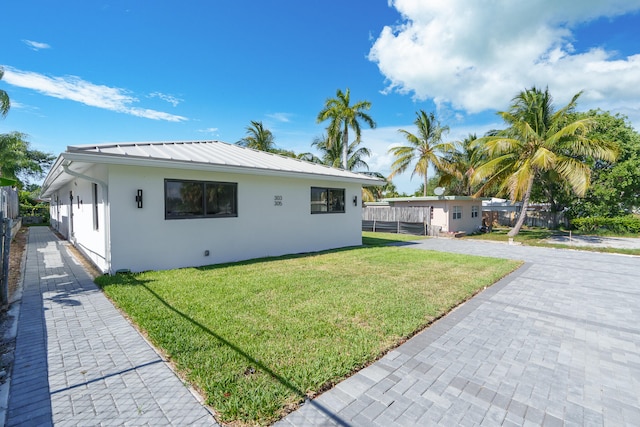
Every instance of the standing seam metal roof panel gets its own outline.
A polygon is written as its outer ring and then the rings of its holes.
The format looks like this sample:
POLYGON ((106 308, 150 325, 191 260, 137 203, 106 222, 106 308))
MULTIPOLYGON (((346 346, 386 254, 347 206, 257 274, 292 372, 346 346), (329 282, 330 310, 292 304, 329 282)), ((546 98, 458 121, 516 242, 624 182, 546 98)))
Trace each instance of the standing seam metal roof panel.
POLYGON ((353 172, 313 163, 272 153, 264 152, 218 141, 183 141, 178 142, 155 142, 108 144, 80 146, 69 146, 66 152, 117 156, 132 158, 151 159, 240 167, 251 169, 257 169, 304 173, 337 177, 364 179, 371 180, 372 184, 380 183, 378 179, 353 172))

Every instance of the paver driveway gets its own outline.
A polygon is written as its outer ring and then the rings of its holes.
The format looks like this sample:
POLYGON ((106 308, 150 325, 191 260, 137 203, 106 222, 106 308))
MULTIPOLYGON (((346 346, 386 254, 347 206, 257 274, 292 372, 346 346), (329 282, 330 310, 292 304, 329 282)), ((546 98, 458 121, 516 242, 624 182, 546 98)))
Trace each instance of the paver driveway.
POLYGON ((411 246, 415 248, 525 260, 525 265, 520 270, 482 293, 381 359, 280 421, 277 426, 354 425, 358 426, 469 425, 580 425, 640 426, 640 258, 569 250, 517 246, 468 240, 430 239, 411 246))

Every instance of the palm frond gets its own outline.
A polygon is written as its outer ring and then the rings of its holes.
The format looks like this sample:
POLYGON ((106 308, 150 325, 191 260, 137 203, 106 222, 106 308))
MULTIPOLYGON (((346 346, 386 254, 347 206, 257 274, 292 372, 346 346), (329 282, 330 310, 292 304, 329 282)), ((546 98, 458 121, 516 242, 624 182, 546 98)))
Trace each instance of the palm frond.
POLYGON ((568 182, 574 192, 580 197, 583 197, 589 185, 590 181, 591 170, 589 166, 583 162, 573 158, 564 156, 559 158, 557 162, 556 170, 561 177, 568 182))

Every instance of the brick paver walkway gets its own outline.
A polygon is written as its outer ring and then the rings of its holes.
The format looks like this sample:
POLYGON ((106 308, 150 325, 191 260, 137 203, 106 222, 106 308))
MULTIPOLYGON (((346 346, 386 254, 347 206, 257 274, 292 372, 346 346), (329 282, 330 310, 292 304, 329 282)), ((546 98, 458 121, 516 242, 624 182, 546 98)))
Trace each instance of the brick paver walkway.
POLYGON ((25 273, 7 418, 7 426, 88 425, 213 426, 217 424, 211 415, 172 371, 166 363, 122 316, 96 287, 88 274, 65 249, 66 242, 59 241, 47 227, 30 228, 25 273))
MULTIPOLYGON (((278 422, 278 426, 326 426, 503 425, 576 425, 640 426, 640 258, 554 249, 513 246, 491 243, 430 238, 412 246, 417 248, 526 260, 524 267, 465 304, 378 361, 278 422)), ((10 395, 7 425, 215 425, 215 420, 173 373, 166 364, 95 286, 89 276, 47 228, 31 228, 10 395)))
POLYGON ((524 425, 535 426, 640 426, 640 258, 555 249, 515 246, 494 243, 440 239, 429 239, 412 246, 416 248, 525 260, 525 267, 483 292, 375 363, 346 380, 277 423, 278 427, 347 425, 360 426, 519 426, 524 425))

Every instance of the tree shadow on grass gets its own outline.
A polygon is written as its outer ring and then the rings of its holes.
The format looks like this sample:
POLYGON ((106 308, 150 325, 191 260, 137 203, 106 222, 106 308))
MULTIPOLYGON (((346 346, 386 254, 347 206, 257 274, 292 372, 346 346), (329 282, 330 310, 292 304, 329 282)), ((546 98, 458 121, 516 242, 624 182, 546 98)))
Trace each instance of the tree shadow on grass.
MULTIPOLYGON (((141 286, 147 291, 161 304, 174 313, 217 340, 234 351, 249 362, 253 366, 255 366, 286 387, 300 398, 306 398, 306 392, 301 390, 288 380, 277 373, 267 366, 262 362, 233 343, 183 312, 174 307, 146 284, 150 281, 138 280, 135 273, 124 273, 117 276, 120 280, 110 285, 126 285, 141 286)), ((315 400, 308 400, 306 403, 316 408, 338 425, 343 426, 350 426, 347 422, 315 400)), ((219 265, 213 265, 200 268, 204 269, 209 269, 219 267, 219 265)), ((251 260, 246 263, 252 262, 256 262, 256 260, 251 260)))
POLYGON ((362 237, 363 246, 375 247, 382 246, 407 246, 416 245, 417 243, 413 241, 400 241, 395 239, 375 237, 362 237))
MULTIPOLYGON (((333 253, 337 253, 356 250, 363 249, 363 246, 351 246, 346 247, 314 252, 307 252, 295 254, 257 258, 247 260, 235 261, 225 263, 206 265, 205 266, 191 267, 200 271, 207 271, 234 266, 244 266, 274 261, 279 261, 291 259, 308 258, 333 253)), ((390 242, 396 242, 395 240, 390 242)))

